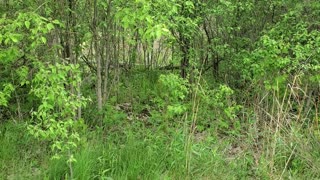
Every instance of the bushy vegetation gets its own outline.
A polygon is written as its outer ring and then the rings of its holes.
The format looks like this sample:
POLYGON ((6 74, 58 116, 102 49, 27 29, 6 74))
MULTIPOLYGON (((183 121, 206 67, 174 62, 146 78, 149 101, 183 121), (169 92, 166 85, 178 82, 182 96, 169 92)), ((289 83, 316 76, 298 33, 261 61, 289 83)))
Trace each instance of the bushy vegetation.
POLYGON ((171 0, 139 1, 107 0, 55 2, 26 0, 18 3, 10 0, 0 2, 0 70, 0 179, 320 179, 320 152, 319 105, 320 83, 320 23, 319 19, 320 5, 319 1, 250 1, 221 0, 214 2, 203 0, 171 0))

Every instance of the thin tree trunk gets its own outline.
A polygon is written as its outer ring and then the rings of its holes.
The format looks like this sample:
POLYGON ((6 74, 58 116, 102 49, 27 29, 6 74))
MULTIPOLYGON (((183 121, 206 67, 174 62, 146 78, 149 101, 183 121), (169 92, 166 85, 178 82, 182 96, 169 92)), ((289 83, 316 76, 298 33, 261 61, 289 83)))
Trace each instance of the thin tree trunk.
POLYGON ((187 40, 183 38, 182 37, 180 42, 181 44, 180 46, 183 58, 182 56, 182 58, 180 66, 181 68, 181 76, 182 78, 186 78, 187 76, 187 70, 189 66, 189 44, 188 40, 187 40))
POLYGON ((95 58, 97 66, 97 73, 96 90, 98 110, 102 110, 102 85, 101 68, 101 61, 99 53, 98 33, 97 30, 97 15, 98 13, 97 0, 94 0, 94 9, 93 26, 94 31, 93 34, 94 40, 95 58))

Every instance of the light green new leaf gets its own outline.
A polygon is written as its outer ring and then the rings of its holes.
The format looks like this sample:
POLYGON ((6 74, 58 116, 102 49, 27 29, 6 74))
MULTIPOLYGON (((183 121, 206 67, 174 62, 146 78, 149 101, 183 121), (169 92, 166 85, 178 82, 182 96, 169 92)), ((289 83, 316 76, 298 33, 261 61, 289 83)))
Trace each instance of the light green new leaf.
POLYGON ((47 40, 45 37, 41 37, 41 41, 45 44, 47 41, 47 40))
POLYGON ((25 25, 28 30, 30 27, 30 22, 29 21, 25 21, 25 25))

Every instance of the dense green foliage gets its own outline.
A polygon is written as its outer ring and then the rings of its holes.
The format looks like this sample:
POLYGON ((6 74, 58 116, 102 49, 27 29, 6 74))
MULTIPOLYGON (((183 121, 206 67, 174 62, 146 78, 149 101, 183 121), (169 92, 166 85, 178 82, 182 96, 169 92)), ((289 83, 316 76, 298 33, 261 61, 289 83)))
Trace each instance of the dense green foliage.
POLYGON ((58 1, 40 0, 1 0, 0 8, 0 179, 320 179, 319 131, 320 87, 320 2, 313 0, 240 0, 94 0, 90 1, 78 0, 58 1))

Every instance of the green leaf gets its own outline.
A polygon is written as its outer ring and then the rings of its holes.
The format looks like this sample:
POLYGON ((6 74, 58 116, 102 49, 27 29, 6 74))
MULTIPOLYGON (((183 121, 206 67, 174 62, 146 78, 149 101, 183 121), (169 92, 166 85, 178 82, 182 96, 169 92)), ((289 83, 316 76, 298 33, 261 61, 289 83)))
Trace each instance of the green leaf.
POLYGON ((54 29, 54 25, 52 23, 48 23, 46 26, 48 31, 49 31, 53 29, 54 29))
POLYGON ((56 24, 60 24, 60 21, 56 20, 53 20, 52 23, 56 24))
POLYGON ((10 36, 10 39, 15 43, 19 42, 18 41, 18 39, 14 36, 10 36))
POLYGON ((28 30, 30 27, 30 22, 29 21, 25 21, 25 25, 28 30))
POLYGON ((47 41, 45 37, 41 37, 41 41, 45 44, 47 41))

